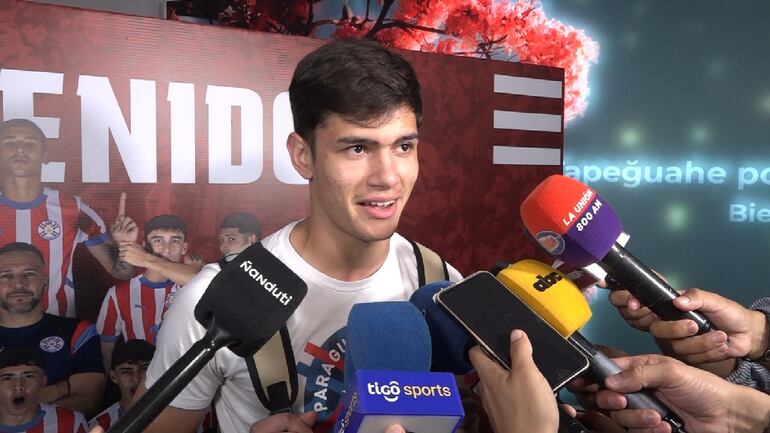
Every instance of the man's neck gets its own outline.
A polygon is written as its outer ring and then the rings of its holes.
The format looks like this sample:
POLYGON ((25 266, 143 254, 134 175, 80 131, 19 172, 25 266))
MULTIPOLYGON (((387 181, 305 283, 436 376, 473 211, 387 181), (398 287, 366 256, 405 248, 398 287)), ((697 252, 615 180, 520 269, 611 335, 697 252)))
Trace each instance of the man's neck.
POLYGON ((123 395, 119 401, 119 404, 123 411, 128 411, 132 406, 132 404, 133 396, 123 397, 123 395))
POLYGON ((389 251, 390 239, 374 242, 365 242, 355 239, 331 236, 327 231, 314 229, 312 221, 308 218, 298 223, 293 229, 289 236, 290 243, 303 259, 319 271, 333 278, 343 281, 356 281, 364 279, 375 273, 382 265, 387 257, 389 251))
POLYGON ((40 406, 36 405, 37 409, 33 411, 19 415, 8 414, 0 412, 0 424, 4 425, 17 426, 22 425, 31 421, 40 413, 40 406))
POLYGON ((33 179, 29 177, 4 177, 2 180, 2 194, 9 199, 18 202, 28 202, 37 198, 43 191, 44 185, 37 179, 33 179))
POLYGON ((20 328, 26 326, 32 325, 40 321, 43 317, 43 312, 37 306, 33 311, 26 313, 11 313, 6 310, 0 309, 0 326, 7 328, 20 328))
POLYGON ((165 282, 169 280, 166 276, 156 271, 150 269, 146 269, 143 275, 146 280, 156 283, 161 283, 165 282))

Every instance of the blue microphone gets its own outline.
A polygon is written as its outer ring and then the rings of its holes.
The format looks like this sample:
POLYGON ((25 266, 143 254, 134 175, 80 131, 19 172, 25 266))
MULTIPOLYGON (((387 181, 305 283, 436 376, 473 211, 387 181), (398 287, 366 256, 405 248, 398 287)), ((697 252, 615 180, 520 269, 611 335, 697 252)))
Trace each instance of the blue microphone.
POLYGON ((464 329, 458 325, 435 303, 433 298, 435 294, 454 283, 447 281, 437 281, 425 285, 416 290, 410 298, 410 302, 422 313, 430 334, 432 353, 431 371, 448 372, 455 374, 462 375, 472 372, 474 369, 467 356, 469 350, 476 344, 464 329))
POLYGON ((399 424, 409 431, 418 432, 453 433, 459 425, 464 414, 454 377, 451 373, 430 373, 431 359, 431 339, 427 324, 415 306, 404 301, 355 304, 349 315, 346 331, 345 378, 346 392, 343 406, 333 431, 337 433, 380 433, 392 424, 399 424))

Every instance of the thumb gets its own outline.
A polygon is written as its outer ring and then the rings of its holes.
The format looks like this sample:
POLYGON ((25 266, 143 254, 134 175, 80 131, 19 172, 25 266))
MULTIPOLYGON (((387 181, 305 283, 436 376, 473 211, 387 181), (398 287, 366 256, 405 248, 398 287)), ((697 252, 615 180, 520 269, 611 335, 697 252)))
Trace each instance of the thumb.
POLYGON ((619 392, 635 392, 645 388, 656 388, 675 383, 681 375, 678 363, 672 362, 659 362, 661 363, 636 365, 617 374, 610 376, 605 379, 605 384, 609 390, 619 392))
POLYGON ((717 294, 694 288, 688 290, 674 300, 676 307, 684 311, 690 311, 699 310, 705 313, 710 313, 717 312, 731 305, 729 300, 717 294))
POLYGON ((532 356, 532 348, 530 340, 524 331, 515 328, 511 333, 510 340, 511 371, 517 371, 517 369, 528 369, 535 365, 532 356))
POLYGON ((311 412, 307 412, 300 414, 299 413, 299 418, 308 425, 312 427, 315 423, 317 417, 317 413, 314 411, 309 411, 311 412))
POLYGON ((405 429, 401 426, 397 424, 393 424, 393 425, 388 426, 384 433, 406 433, 405 429))

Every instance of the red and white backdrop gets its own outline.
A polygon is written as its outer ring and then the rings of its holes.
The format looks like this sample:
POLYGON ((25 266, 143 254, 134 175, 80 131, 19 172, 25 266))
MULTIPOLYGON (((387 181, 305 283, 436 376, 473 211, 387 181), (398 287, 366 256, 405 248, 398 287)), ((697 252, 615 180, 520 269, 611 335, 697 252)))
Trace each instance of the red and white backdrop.
MULTIPOLYGON (((304 55, 325 42, 314 39, 191 24, 17 1, 1 0, 0 7, 0 87, 3 119, 24 117, 37 122, 49 138, 50 163, 44 168, 43 181, 50 187, 83 197, 109 225, 116 215, 119 194, 126 191, 128 213, 140 224, 155 215, 171 212, 188 222, 191 250, 209 261, 217 260, 217 223, 228 213, 245 210, 258 216, 266 235, 307 213, 307 187, 290 165, 284 142, 292 127, 287 91, 294 66, 304 55)), ((420 130, 420 176, 398 231, 431 247, 465 273, 488 267, 498 260, 540 256, 535 246, 526 238, 518 213, 519 203, 543 177, 561 172, 563 137, 563 69, 404 51, 420 78, 424 103, 424 121, 420 130)), ((84 317, 94 316, 101 295, 110 283, 86 253, 76 254, 76 278, 79 312, 84 317)))

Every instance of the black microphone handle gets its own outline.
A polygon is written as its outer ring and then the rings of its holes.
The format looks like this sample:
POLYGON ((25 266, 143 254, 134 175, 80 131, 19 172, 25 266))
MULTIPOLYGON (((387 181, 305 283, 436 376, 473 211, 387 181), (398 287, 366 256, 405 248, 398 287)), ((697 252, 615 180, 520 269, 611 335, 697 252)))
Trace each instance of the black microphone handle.
POLYGON ((172 365, 147 391, 107 433, 141 433, 157 416, 190 382, 198 373, 214 356, 217 350, 238 341, 230 333, 217 325, 216 320, 212 319, 211 324, 203 338, 192 345, 189 350, 172 365))
POLYGON ((698 334, 702 334, 716 328, 700 313, 696 311, 685 312, 680 310, 673 304, 673 300, 680 295, 674 289, 661 278, 637 259, 620 245, 615 243, 605 257, 598 263, 608 274, 614 280, 640 300, 640 302, 665 321, 688 319, 692 320, 698 325, 698 334))
MULTIPOLYGON (((597 383, 603 387, 605 378, 623 371, 619 366, 591 343, 582 336, 579 332, 575 332, 568 339, 580 350, 587 356, 590 362, 590 368, 597 383)), ((662 419, 670 425, 673 433, 685 433, 684 423, 681 419, 654 396, 644 391, 630 393, 625 393, 628 408, 635 409, 650 409, 655 411, 660 415, 662 419)))

